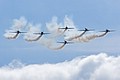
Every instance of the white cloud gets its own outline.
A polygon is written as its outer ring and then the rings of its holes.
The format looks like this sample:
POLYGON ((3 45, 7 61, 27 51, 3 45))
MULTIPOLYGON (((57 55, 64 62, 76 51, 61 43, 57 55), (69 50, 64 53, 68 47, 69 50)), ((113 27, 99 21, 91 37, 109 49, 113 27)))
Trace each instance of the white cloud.
POLYGON ((101 53, 97 55, 91 55, 87 57, 83 58, 79 57, 74 59, 70 61, 67 61, 55 64, 38 64, 24 65, 19 62, 15 61, 12 62, 13 64, 10 63, 8 66, 1 67, 0 70, 0 80, 120 80, 119 73, 120 75, 120 57, 107 56, 105 53, 101 53), (12 69, 11 67, 12 65, 12 69), (15 67, 16 65, 16 69, 15 67), (23 66, 20 66, 21 65, 23 66))

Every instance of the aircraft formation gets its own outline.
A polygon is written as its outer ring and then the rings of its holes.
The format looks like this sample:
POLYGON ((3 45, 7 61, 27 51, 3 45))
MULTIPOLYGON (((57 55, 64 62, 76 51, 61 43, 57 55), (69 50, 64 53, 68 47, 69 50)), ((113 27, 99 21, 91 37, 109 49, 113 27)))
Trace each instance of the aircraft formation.
MULTIPOLYGON (((88 42, 90 40, 94 39, 98 37, 102 37, 106 35, 108 32, 112 32, 116 30, 111 30, 107 29, 102 31, 98 31, 99 33, 100 34, 95 34, 95 33, 88 35, 90 34, 85 34, 88 32, 92 31, 92 32, 96 30, 94 29, 89 29, 85 28, 81 30, 82 29, 76 29, 76 27, 67 26, 66 24, 66 27, 62 27, 54 26, 57 28, 53 31, 46 32, 36 31, 38 32, 32 31, 33 32, 26 31, 22 31, 18 29, 19 30, 16 30, 12 29, 14 30, 9 30, 4 34, 5 38, 10 39, 17 39, 20 34, 24 34, 26 37, 24 39, 29 42, 35 42, 33 41, 39 42, 44 45, 51 49, 55 49, 56 50, 61 49, 67 44, 72 44, 78 42, 88 42), (44 38, 43 35, 52 35, 54 34, 58 34, 57 37, 58 37, 63 36, 64 40, 62 41, 55 41, 56 44, 61 44, 61 45, 54 48, 50 46, 53 46, 52 42, 53 41, 53 38, 50 37, 44 38), (51 40, 52 39, 52 41, 51 40)), ((54 40, 55 40, 56 37, 54 37, 54 40)))

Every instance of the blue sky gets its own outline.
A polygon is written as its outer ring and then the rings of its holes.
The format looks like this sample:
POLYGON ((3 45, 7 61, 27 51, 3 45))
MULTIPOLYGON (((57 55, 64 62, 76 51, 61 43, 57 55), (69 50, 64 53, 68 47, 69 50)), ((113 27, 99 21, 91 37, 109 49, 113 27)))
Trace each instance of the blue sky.
POLYGON ((0 27, 1 25, 0 32, 0 66, 6 65, 14 59, 16 59, 20 60, 25 63, 29 64, 36 63, 52 63, 61 62, 65 60, 70 60, 74 58, 74 57, 88 55, 93 54, 97 54, 101 52, 105 52, 111 55, 119 55, 120 49, 119 50, 120 45, 119 43, 120 39, 119 35, 120 33, 119 28, 120 30, 120 1, 118 0, 88 0, 60 0, 13 0, 0 0, 0 27), (56 51, 52 50, 49 49, 41 45, 37 44, 29 43, 23 40, 22 35, 17 39, 15 40, 8 40, 3 37, 3 35, 5 32, 5 30, 10 28, 12 24, 12 20, 14 19, 18 19, 22 16, 23 16, 29 21, 33 23, 41 23, 42 25, 41 29, 46 30, 45 24, 51 20, 53 16, 57 16, 59 21, 63 21, 64 16, 66 15, 70 16, 73 20, 78 29, 82 29, 86 27, 96 29, 97 31, 101 30, 105 30, 106 28, 110 29, 114 29, 118 31, 108 34, 108 35, 102 38, 94 40, 88 43, 81 43, 73 45, 66 45, 64 49, 56 51))

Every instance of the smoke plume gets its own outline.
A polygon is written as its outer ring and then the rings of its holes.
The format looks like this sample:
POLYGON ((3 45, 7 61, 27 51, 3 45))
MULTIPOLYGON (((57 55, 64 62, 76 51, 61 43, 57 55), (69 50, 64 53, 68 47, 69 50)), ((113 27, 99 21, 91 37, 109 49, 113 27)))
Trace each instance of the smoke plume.
POLYGON ((12 27, 11 25, 10 29, 5 31, 6 33, 4 35, 5 38, 9 39, 13 39, 19 36, 18 34, 14 33, 11 32, 15 32, 19 30, 24 29, 25 25, 26 27, 27 21, 24 17, 20 17, 20 19, 14 19, 13 22, 12 27))
POLYGON ((65 16, 65 19, 64 17, 63 22, 58 22, 58 18, 57 17, 53 17, 51 21, 47 22, 46 21, 46 25, 47 31, 44 32, 48 32, 51 34, 36 34, 34 33, 39 33, 43 32, 42 28, 43 28, 40 24, 42 23, 37 24, 33 24, 29 22, 23 17, 22 17, 19 19, 15 19, 13 20, 13 24, 11 28, 10 26, 10 30, 6 30, 6 33, 3 35, 8 39, 14 39, 18 38, 20 34, 18 33, 17 32, 17 31, 21 31, 22 30, 27 32, 26 34, 25 32, 23 39, 24 39, 29 42, 36 42, 49 48, 52 49, 56 50, 61 49, 66 45, 64 44, 59 44, 56 42, 62 39, 64 42, 64 40, 74 42, 87 42, 94 39, 105 36, 108 33, 106 32, 90 32, 78 31, 78 29, 74 23, 72 19, 67 16, 65 16), (60 29, 62 28, 66 28, 64 27, 72 28, 74 29, 60 29))

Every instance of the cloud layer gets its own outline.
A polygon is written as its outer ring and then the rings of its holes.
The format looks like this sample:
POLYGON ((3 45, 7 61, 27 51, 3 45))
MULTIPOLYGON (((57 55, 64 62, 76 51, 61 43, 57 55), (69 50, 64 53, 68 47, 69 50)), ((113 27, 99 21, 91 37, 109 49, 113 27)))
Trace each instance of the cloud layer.
POLYGON ((17 61, 14 61, 7 66, 4 66, 0 68, 0 80, 120 80, 120 75, 119 77, 120 71, 120 57, 108 56, 108 55, 104 53, 101 53, 97 55, 91 55, 83 58, 79 57, 76 58, 70 61, 61 62, 61 63, 52 64, 46 63, 48 64, 33 64, 25 65, 17 61))

